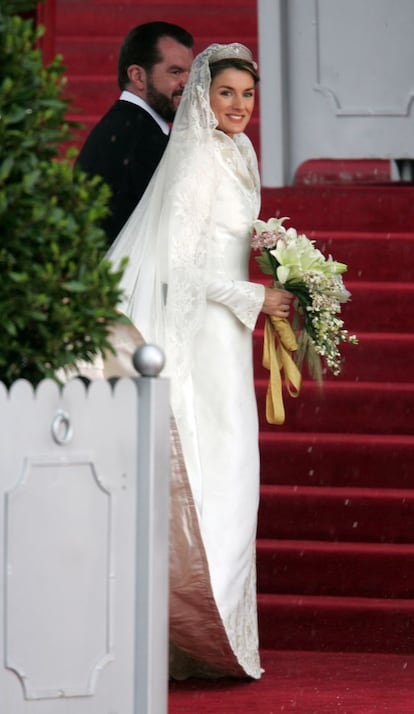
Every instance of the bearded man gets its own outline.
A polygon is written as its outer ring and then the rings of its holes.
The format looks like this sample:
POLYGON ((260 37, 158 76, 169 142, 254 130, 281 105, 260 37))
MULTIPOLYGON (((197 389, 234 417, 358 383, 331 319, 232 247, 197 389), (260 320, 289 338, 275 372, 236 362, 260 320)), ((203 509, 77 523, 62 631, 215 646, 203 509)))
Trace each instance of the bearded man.
POLYGON ((80 152, 75 164, 88 174, 101 176, 111 189, 110 212, 102 224, 106 234, 109 248, 139 201, 158 165, 167 144, 170 128, 191 68, 193 57, 193 37, 184 29, 174 24, 156 21, 137 26, 129 32, 121 46, 118 61, 118 84, 121 91, 120 97, 91 131, 80 152))

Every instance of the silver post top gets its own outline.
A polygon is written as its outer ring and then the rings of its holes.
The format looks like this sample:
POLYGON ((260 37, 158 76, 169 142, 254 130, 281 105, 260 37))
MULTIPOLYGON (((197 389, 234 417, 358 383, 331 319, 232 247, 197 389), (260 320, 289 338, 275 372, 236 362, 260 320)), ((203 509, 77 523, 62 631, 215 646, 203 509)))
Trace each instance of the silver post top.
POLYGON ((133 358, 133 363, 136 370, 144 377, 158 377, 165 364, 165 357, 163 351, 157 345, 151 344, 143 344, 134 351, 133 358))

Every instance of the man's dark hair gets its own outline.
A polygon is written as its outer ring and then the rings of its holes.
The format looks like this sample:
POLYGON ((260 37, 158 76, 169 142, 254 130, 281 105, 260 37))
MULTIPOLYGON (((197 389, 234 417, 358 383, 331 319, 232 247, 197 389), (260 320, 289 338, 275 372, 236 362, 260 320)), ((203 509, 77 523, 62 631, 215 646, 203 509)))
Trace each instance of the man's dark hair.
POLYGON ((187 48, 192 49, 194 44, 194 40, 191 34, 179 26, 167 22, 157 21, 153 21, 137 26, 130 31, 124 40, 119 52, 118 67, 118 84, 121 90, 125 89, 129 82, 127 71, 129 66, 135 64, 144 68, 147 72, 151 72, 153 66, 162 60, 161 54, 158 48, 158 41, 163 37, 170 37, 187 48))

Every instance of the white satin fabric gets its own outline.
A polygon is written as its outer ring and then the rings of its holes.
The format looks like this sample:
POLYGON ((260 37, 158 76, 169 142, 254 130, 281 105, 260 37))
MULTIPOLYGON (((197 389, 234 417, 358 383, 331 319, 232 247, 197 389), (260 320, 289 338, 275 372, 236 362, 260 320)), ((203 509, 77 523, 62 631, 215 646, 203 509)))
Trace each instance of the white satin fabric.
MULTIPOLYGON (((207 299, 202 326, 193 340, 189 373, 180 385, 181 397, 176 419, 185 463, 198 516, 200 530, 208 565, 214 599, 232 650, 242 671, 256 679, 261 673, 258 651, 256 600, 255 546, 259 485, 258 425, 252 361, 252 332, 264 298, 264 287, 248 282, 248 267, 251 223, 258 215, 258 182, 253 149, 246 137, 240 136, 234 141, 217 131, 214 138, 214 150, 218 167, 213 218, 207 248, 206 295, 207 299)), ((199 659, 203 658, 203 634, 198 632, 198 650, 191 653, 199 659)), ((231 663, 228 659, 226 671, 231 672, 231 663)))

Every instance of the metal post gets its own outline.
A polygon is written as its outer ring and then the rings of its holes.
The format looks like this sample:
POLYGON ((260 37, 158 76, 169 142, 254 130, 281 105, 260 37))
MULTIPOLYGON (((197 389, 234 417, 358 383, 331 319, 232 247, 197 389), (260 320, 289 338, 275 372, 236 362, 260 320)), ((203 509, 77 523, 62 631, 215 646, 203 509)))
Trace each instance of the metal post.
POLYGON ((136 628, 135 651, 135 714, 166 714, 168 698, 168 558, 169 510, 169 385, 167 380, 156 378, 163 367, 164 358, 160 349, 152 345, 143 345, 134 354, 134 365, 142 376, 136 380, 139 393, 139 425, 137 503, 136 628))

